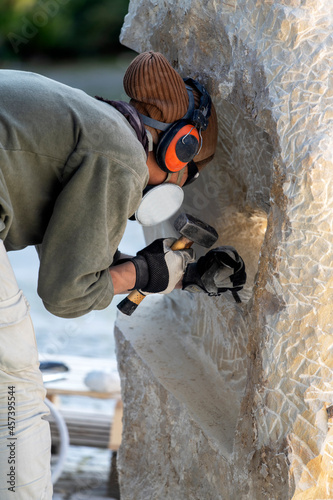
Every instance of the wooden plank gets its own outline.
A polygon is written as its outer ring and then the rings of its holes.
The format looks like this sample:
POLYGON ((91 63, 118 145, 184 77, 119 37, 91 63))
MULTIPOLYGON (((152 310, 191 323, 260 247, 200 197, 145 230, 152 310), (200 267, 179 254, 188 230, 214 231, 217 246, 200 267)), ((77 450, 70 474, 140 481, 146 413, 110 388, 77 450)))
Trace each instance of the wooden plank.
POLYGON ((122 422, 123 414, 123 405, 121 400, 118 400, 115 409, 113 421, 110 434, 109 449, 116 451, 119 449, 121 443, 123 426, 122 422))
MULTIPOLYGON (((88 413, 85 414, 77 411, 59 409, 67 425, 71 445, 88 446, 102 448, 108 448, 111 422, 111 416, 105 415, 99 415, 88 413)), ((59 432, 54 420, 53 420, 51 416, 48 418, 50 425, 52 440, 53 445, 59 445, 59 432)))

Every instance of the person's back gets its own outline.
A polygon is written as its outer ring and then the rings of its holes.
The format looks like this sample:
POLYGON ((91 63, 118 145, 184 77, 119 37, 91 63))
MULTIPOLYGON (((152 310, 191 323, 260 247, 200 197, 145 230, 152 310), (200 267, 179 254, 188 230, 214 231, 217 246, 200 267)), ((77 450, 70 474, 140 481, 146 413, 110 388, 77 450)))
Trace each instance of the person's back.
POLYGON ((137 140, 133 140, 134 132, 122 114, 106 103, 97 100, 83 92, 37 74, 22 71, 0 70, 0 238, 4 240, 7 250, 19 249, 28 245, 41 243, 58 195, 63 188, 88 155, 102 155, 110 159, 138 169, 138 175, 144 180, 146 173, 144 152, 141 145, 137 140))

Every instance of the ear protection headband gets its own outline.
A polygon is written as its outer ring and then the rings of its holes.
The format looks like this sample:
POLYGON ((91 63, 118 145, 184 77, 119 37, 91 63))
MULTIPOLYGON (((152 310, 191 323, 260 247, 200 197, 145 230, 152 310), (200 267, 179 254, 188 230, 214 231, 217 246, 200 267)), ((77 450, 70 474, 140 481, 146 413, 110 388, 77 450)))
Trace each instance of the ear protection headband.
POLYGON ((204 86, 195 80, 189 78, 184 79, 189 99, 189 106, 185 115, 179 120, 171 124, 158 121, 141 114, 144 124, 156 129, 163 131, 160 138, 155 154, 157 163, 163 171, 171 173, 177 172, 184 168, 200 151, 202 143, 201 131, 207 128, 211 111, 211 99, 204 86), (191 85, 200 93, 200 101, 199 106, 196 110, 193 92, 191 85))

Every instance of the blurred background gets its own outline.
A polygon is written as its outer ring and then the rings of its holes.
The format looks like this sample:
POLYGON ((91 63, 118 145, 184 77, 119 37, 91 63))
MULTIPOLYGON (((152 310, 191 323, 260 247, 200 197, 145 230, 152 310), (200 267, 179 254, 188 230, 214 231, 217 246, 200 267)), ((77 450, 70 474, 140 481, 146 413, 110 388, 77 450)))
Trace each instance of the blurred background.
MULTIPOLYGON (((14 69, 37 72, 66 84, 83 90, 91 96, 100 95, 106 98, 129 101, 123 90, 122 80, 125 70, 136 54, 122 46, 119 41, 121 28, 128 10, 129 0, 0 0, 0 69, 14 69)), ((117 311, 116 305, 123 297, 117 296, 111 305, 103 311, 97 311, 76 319, 57 318, 46 311, 36 292, 39 266, 37 254, 33 247, 16 252, 10 252, 9 256, 18 282, 29 302, 41 359, 47 359, 48 355, 73 355, 92 358, 110 358, 110 372, 115 369, 116 361, 113 331, 117 311)), ((67 474, 72 473, 67 479, 64 495, 56 498, 71 498, 69 488, 73 494, 83 490, 90 491, 89 474, 94 478, 95 486, 106 482, 110 465, 110 450, 76 449, 72 448, 65 467, 67 474), (96 483, 97 471, 101 480, 96 483), (72 479, 79 476, 79 480, 72 479)), ((99 414, 113 415, 113 401, 74 396, 61 396, 61 407, 94 411, 99 414)), ((134 254, 145 245, 141 227, 135 222, 129 221, 120 249, 125 253, 134 254)), ((54 490, 59 493, 64 484, 60 481, 54 490)))
POLYGON ((80 87, 89 94, 106 93, 109 98, 127 100, 122 88, 122 74, 136 54, 120 44, 119 37, 124 18, 127 13, 129 0, 2 0, 0 6, 0 69, 18 69, 39 72, 73 86, 80 87))
POLYGON ((46 61, 80 60, 89 58, 108 59, 126 51, 119 41, 119 35, 123 20, 128 10, 129 0, 2 0, 0 7, 0 56, 2 60, 13 61, 29 61, 33 60, 46 61))

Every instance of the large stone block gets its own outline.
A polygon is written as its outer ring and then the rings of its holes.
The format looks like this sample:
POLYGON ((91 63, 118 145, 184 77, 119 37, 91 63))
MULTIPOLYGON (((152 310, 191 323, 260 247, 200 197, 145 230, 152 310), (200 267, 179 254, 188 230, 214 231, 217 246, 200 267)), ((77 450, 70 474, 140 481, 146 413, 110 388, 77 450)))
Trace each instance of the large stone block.
MULTIPOLYGON (((117 329, 118 352, 125 404, 124 437, 119 459, 122 494, 125 500, 170 499, 326 499, 333 498, 331 428, 333 397, 332 227, 333 223, 332 98, 332 4, 320 0, 266 1, 240 0, 214 1, 131 0, 121 37, 122 43, 137 51, 154 50, 162 52, 183 76, 193 76, 206 85, 212 96, 219 118, 219 142, 215 160, 186 192, 185 209, 216 227, 220 235, 218 243, 234 245, 247 263, 248 283, 241 295, 244 302, 238 306, 228 293, 216 298, 174 292, 167 297, 147 298, 142 310, 129 320, 120 317, 117 329)), ((147 239, 173 234, 172 221, 147 233, 147 239)))

